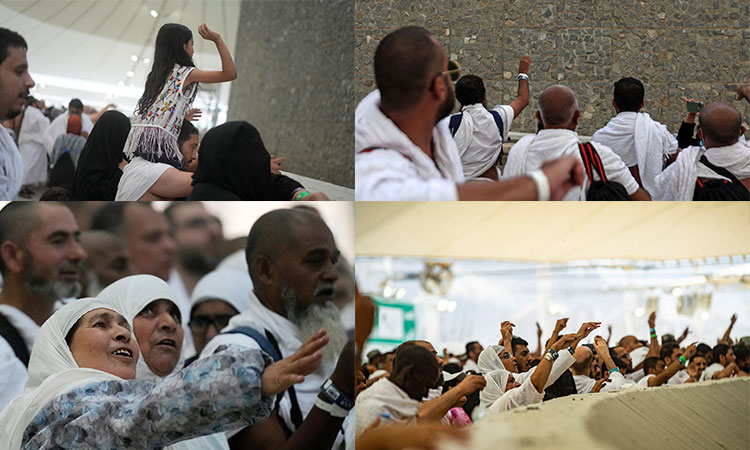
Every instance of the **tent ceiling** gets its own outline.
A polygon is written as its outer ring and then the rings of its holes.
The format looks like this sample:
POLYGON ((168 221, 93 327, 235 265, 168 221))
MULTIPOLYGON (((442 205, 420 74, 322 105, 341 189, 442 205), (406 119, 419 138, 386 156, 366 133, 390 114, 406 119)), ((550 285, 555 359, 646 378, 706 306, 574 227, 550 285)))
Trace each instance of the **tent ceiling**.
POLYGON ((494 203, 400 203, 356 202, 356 251, 358 256, 382 256, 436 258, 504 259, 522 261, 557 262, 594 259, 613 259, 673 260, 741 255, 750 255, 750 205, 743 203, 722 204, 696 203, 639 203, 617 204, 591 203, 526 203, 522 202, 494 203))
POLYGON ((221 33, 234 56, 241 0, 2 0, 0 7, 0 26, 12 29, 24 36, 29 45, 28 58, 32 74, 55 75, 63 80, 41 77, 34 95, 42 98, 78 96, 92 103, 106 103, 120 99, 120 103, 133 104, 141 94, 151 64, 144 63, 144 58, 152 58, 156 34, 161 25, 171 22, 183 23, 193 31, 195 42, 195 61, 198 67, 206 69, 220 68, 220 62, 213 43, 202 39, 197 32, 198 25, 205 21, 213 29, 221 33), (88 83, 98 86, 93 92, 73 86, 88 83), (152 9, 159 14, 156 18, 151 16, 152 9), (134 55, 138 57, 137 62, 130 59, 134 55), (134 72, 132 77, 126 76, 129 71, 134 72))

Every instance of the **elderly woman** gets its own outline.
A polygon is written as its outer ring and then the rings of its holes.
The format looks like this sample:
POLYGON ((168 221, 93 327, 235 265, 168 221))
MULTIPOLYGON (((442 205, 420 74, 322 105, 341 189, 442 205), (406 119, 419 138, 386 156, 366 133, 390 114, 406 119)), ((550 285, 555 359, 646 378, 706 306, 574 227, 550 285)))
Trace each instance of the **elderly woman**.
POLYGON ((270 358, 258 351, 227 348, 156 384, 134 379, 139 352, 131 336, 131 325, 118 309, 100 300, 88 298, 73 302, 60 309, 41 327, 31 354, 26 393, 14 400, 0 415, 0 440, 6 449, 89 448, 160 448, 183 440, 263 421, 270 413, 275 395, 296 383, 318 366, 321 356, 319 350, 328 341, 322 332, 315 335, 291 357, 272 365, 270 358))
POLYGON ((561 356, 570 353, 566 347, 580 339, 580 334, 569 334, 561 337, 552 345, 551 350, 546 353, 539 364, 531 370, 522 374, 514 373, 505 368, 503 356, 507 353, 503 347, 498 345, 487 346, 479 356, 478 364, 487 382, 486 386, 480 393, 480 404, 486 409, 488 414, 494 414, 518 407, 541 402, 544 397, 544 389, 551 384, 575 361, 572 355, 561 356))

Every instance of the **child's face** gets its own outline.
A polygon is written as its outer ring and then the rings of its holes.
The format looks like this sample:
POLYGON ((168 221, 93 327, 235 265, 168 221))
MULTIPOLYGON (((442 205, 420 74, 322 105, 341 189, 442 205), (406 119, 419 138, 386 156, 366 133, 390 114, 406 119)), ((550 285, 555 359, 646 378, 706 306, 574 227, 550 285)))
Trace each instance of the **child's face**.
POLYGON ((193 49, 194 44, 194 40, 195 39, 191 38, 188 43, 184 44, 184 48, 187 54, 192 58, 194 54, 194 47, 193 49))
POLYGON ((191 172, 195 172, 197 165, 198 161, 197 160, 199 144, 199 134, 192 134, 188 140, 183 143, 181 150, 184 160, 184 166, 186 171, 191 172))

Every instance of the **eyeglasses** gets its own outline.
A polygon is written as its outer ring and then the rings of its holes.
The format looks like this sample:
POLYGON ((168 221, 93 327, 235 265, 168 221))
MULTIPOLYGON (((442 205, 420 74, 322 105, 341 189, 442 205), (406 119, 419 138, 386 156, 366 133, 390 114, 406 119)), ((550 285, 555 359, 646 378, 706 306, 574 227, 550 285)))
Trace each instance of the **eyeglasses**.
POLYGON ((507 359, 511 357, 510 353, 508 352, 504 352, 504 353, 497 355, 502 359, 507 359))
POLYGON ((198 333, 202 333, 208 330, 209 326, 214 326, 218 332, 219 331, 226 327, 233 316, 231 315, 220 315, 216 316, 199 316, 193 317, 189 323, 191 330, 198 333))
POLYGON ((460 68, 459 64, 455 61, 450 60, 448 63, 448 70, 441 72, 434 77, 441 77, 447 74, 449 75, 452 82, 456 82, 460 77, 460 68))

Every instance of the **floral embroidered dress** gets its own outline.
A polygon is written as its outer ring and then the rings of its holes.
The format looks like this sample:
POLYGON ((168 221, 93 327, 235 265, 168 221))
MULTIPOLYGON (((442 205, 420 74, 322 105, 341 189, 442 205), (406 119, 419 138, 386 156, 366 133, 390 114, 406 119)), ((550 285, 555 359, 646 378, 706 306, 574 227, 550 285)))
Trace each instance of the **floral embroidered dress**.
POLYGON ((160 162, 169 164, 177 168, 182 168, 182 155, 177 145, 177 140, 186 114, 197 94, 198 88, 198 83, 193 83, 187 87, 183 93, 183 84, 188 75, 195 67, 175 65, 161 92, 149 109, 142 114, 134 116, 132 126, 123 150, 126 157, 131 161, 136 155, 150 162, 160 162))
POLYGON ((43 407, 25 429, 22 442, 22 450, 34 450, 67 448, 86 449, 159 449, 179 441, 256 424, 268 418, 274 405, 274 397, 261 397, 261 374, 265 367, 273 362, 270 357, 258 351, 229 346, 208 357, 197 361, 188 367, 165 378, 156 384, 141 380, 110 380, 97 382, 75 388, 43 407))

